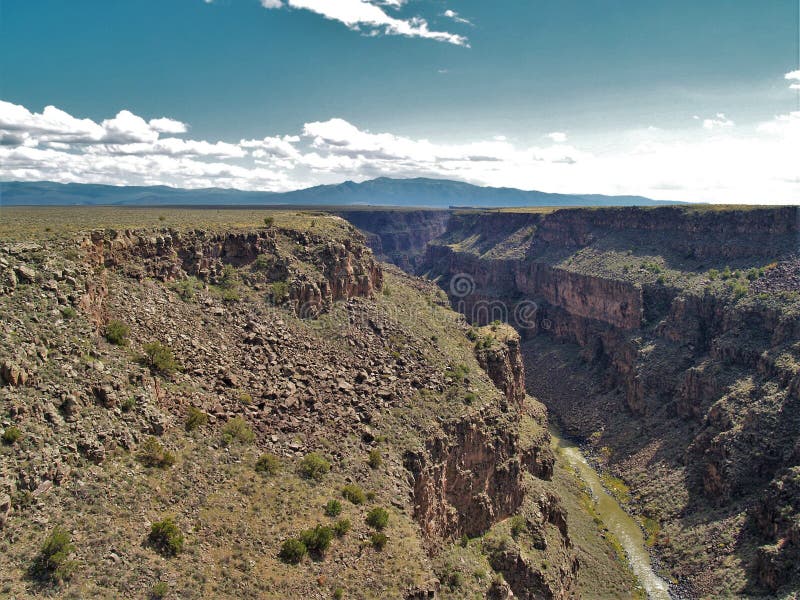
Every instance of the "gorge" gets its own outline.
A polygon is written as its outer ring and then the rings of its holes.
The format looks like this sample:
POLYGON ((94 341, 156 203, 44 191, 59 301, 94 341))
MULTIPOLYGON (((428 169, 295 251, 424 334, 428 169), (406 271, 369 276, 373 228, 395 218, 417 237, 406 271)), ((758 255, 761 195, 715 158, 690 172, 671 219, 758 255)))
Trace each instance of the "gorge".
MULTIPOLYGON (((784 594, 798 586, 798 532, 796 487, 800 450, 800 360, 800 264, 798 260, 798 210, 794 208, 701 208, 665 207, 546 210, 456 211, 446 216, 446 230, 429 239, 423 253, 418 239, 406 247, 397 246, 399 222, 419 215, 398 213, 387 235, 392 252, 385 257, 438 281, 455 307, 479 325, 504 317, 522 333, 528 392, 544 403, 567 435, 580 440, 631 513, 638 517, 648 533, 651 550, 670 578, 698 596, 784 594), (519 303, 529 303, 521 316, 519 303)), ((361 226, 380 239, 382 228, 361 226)))

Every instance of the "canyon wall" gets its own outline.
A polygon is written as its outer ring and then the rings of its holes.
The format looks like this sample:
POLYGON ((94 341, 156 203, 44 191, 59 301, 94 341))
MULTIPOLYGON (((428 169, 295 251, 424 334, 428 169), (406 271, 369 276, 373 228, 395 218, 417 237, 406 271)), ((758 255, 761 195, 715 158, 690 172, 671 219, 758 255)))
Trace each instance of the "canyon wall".
POLYGON ((417 265, 417 260, 424 252, 429 242, 444 232, 451 213, 444 210, 404 209, 369 209, 361 210, 353 209, 340 212, 339 214, 364 234, 368 245, 379 259, 396 265, 408 271, 413 271, 417 265))
POLYGON ((795 509, 784 490, 794 485, 800 430, 800 324, 797 208, 707 210, 667 207, 656 209, 574 209, 543 213, 485 212, 455 213, 444 233, 430 244, 417 269, 440 282, 456 308, 479 326, 503 316, 528 338, 528 389, 543 400, 570 434, 590 441, 607 468, 630 483, 639 503, 630 508, 660 522, 663 532, 654 547, 678 579, 702 597, 736 571, 741 579, 732 593, 755 593, 797 586, 795 529, 782 515, 795 509), (721 542, 687 559, 686 552, 698 537, 730 528, 739 533, 739 541, 721 542), (674 501, 664 499, 663 484, 674 485, 674 501), (727 567, 731 556, 741 557, 741 571, 727 567), (545 380, 561 376, 562 387, 545 380))

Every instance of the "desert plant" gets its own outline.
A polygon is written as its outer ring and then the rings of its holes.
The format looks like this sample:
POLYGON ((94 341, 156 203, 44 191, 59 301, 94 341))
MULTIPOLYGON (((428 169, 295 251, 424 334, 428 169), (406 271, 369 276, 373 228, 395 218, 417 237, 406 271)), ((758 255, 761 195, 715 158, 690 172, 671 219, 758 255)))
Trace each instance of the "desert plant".
POLYGON ((333 528, 334 533, 338 537, 342 537, 348 533, 351 528, 351 523, 349 519, 340 519, 334 523, 333 528))
POLYGON ((332 499, 325 506, 324 512, 326 516, 331 517, 335 517, 342 513, 342 504, 338 500, 332 499))
POLYGON ((190 406, 185 424, 186 431, 190 432, 206 425, 209 419, 207 414, 194 406, 190 406))
POLYGON ((154 373, 158 373, 164 375, 170 375, 177 371, 179 366, 171 349, 157 340, 143 345, 144 354, 143 361, 154 373))
POLYGON ((348 484, 342 487, 342 496, 347 500, 356 505, 362 505, 366 500, 366 496, 362 488, 355 484, 348 484))
POLYGON ((388 511, 381 507, 376 507, 367 512, 366 522, 368 525, 378 530, 382 530, 388 525, 389 515, 388 511))
POLYGON ((275 303, 281 303, 287 299, 289 295, 289 286, 288 282, 284 281, 277 281, 272 283, 272 298, 275 303))
POLYGON ((308 479, 312 479, 319 482, 330 470, 330 463, 323 457, 319 453, 311 452, 304 457, 300 464, 300 472, 302 476, 308 479))
POLYGON ((136 405, 136 401, 135 397, 131 396, 127 396, 121 403, 120 407, 123 412, 127 413, 134 409, 136 405))
POLYGON ((344 590, 342 587, 338 587, 334 589, 333 594, 332 596, 334 600, 342 600, 344 597, 344 590))
POLYGON ((105 326, 104 336, 109 343, 120 346, 127 345, 128 341, 127 339, 130 333, 130 329, 128 325, 118 320, 112 320, 105 326))
POLYGON ((150 597, 154 600, 160 600, 165 599, 169 592, 169 585, 165 582, 159 582, 154 584, 150 591, 150 597))
POLYGON ((373 532, 370 536, 370 541, 374 548, 379 551, 383 550, 387 543, 388 539, 386 535, 382 533, 378 532, 373 532))
POLYGON ((60 312, 65 319, 74 319, 77 315, 77 311, 72 307, 68 306, 61 308, 60 312))
POLYGON ((261 455, 256 462, 254 468, 256 472, 266 476, 272 476, 278 473, 281 467, 280 459, 276 456, 272 454, 267 453, 261 455))
POLYGON ((369 454, 367 464, 373 469, 377 469, 381 466, 383 461, 382 456, 380 450, 376 449, 372 449, 369 454))
POLYGON ((77 563, 68 557, 75 551, 75 547, 72 543, 70 533, 57 525, 45 540, 30 570, 30 574, 36 578, 58 583, 69 580, 77 567, 77 563))
POLYGON ((9 426, 5 428, 2 436, 2 440, 4 444, 11 445, 15 444, 22 437, 22 433, 20 429, 14 426, 9 426))
POLYGON ((224 426, 222 432, 222 437, 224 445, 229 445, 235 441, 242 443, 252 443, 255 438, 255 434, 245 419, 239 416, 229 420, 224 426))
POLYGON ((332 527, 319 524, 313 528, 303 531, 300 536, 300 540, 306 547, 309 552, 320 555, 324 553, 329 547, 334 536, 334 531, 332 527))
POLYGON ((189 277, 174 284, 172 289, 176 292, 181 299, 188 302, 194 298, 196 289, 200 285, 197 279, 193 277, 189 277))
POLYGON ((257 270, 261 271, 265 271, 269 269, 272 265, 272 260, 269 255, 265 254, 259 254, 256 258, 253 263, 253 267, 257 270))
POLYGON ((529 528, 526 519, 520 515, 516 515, 511 518, 510 525, 510 529, 512 537, 516 539, 529 528))
POLYGON ((264 218, 264 225, 268 228, 273 226, 274 224, 274 217, 270 216, 268 216, 264 218))
POLYGON ((298 564, 307 553, 307 548, 303 542, 296 538, 289 538, 283 542, 279 554, 279 558, 284 562, 288 564, 298 564))
POLYGON ((166 468, 175 464, 175 456, 170 451, 166 450, 162 444, 154 437, 150 436, 142 443, 139 449, 138 456, 139 461, 144 465, 148 467, 153 467, 166 468))
POLYGON ((174 556, 183 551, 184 537, 177 525, 172 518, 168 517, 152 524, 148 540, 152 547, 165 556, 174 556))

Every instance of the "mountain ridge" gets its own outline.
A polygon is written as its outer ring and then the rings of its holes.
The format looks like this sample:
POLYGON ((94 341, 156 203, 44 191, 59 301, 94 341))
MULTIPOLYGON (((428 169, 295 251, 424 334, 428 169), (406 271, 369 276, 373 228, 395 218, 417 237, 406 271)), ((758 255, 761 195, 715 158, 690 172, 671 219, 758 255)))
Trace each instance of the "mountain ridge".
POLYGON ((213 188, 189 189, 164 186, 117 186, 101 184, 8 181, 0 183, 0 205, 19 206, 112 205, 119 206, 202 205, 376 205, 445 208, 455 205, 477 207, 560 206, 655 206, 675 204, 675 201, 655 200, 640 196, 610 196, 599 194, 564 194, 506 188, 484 187, 453 180, 424 178, 402 179, 381 177, 363 182, 346 181, 338 184, 328 184, 284 192, 248 191, 229 188, 213 188))

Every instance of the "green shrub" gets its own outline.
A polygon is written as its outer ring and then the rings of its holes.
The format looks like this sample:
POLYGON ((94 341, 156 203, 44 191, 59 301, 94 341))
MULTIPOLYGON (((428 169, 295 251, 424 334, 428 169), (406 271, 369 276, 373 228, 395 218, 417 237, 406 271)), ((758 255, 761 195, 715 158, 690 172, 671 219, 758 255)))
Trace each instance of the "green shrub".
POLYGON ((242 443, 252 443, 255 438, 255 434, 245 419, 240 416, 231 419, 223 426, 222 433, 223 445, 229 445, 235 441, 242 443))
POLYGON ((329 548, 334 535, 334 531, 332 527, 317 524, 314 528, 303 531, 300 536, 300 540, 306 547, 310 553, 321 555, 329 548))
POLYGON ((665 284, 666 280, 666 278, 664 274, 660 274, 657 278, 657 283, 662 285, 665 284))
POLYGON ((523 533, 527 531, 528 527, 527 520, 520 515, 516 515, 511 518, 510 527, 511 534, 514 539, 516 539, 523 533))
POLYGON ((280 470, 281 463, 279 458, 275 455, 266 453, 261 455, 255 463, 255 471, 267 476, 272 476, 278 473, 280 470))
POLYGON ((230 288, 224 288, 221 293, 221 299, 225 302, 237 302, 241 300, 241 297, 238 288, 232 287, 230 288))
POLYGON ((334 600, 342 600, 344 597, 344 589, 341 587, 337 587, 333 592, 332 596, 334 600))
POLYGON ((477 398, 476 394, 472 392, 469 392, 465 394, 464 398, 464 402, 465 404, 470 405, 474 403, 477 399, 477 398))
POLYGON ((165 556, 175 556, 183 551, 184 537, 179 528, 172 518, 168 517, 161 521, 158 521, 152 524, 148 540, 152 547, 165 556))
POLYGON ((288 282, 284 281, 279 281, 272 283, 272 295, 274 303, 281 303, 287 299, 289 295, 289 286, 288 282))
POLYGON ((186 431, 190 432, 206 425, 209 419, 207 414, 194 406, 189 406, 185 427, 186 431))
POLYGON ((731 285, 731 290, 735 299, 739 299, 746 295, 749 290, 749 285, 741 281, 734 281, 731 285))
POLYGON ((380 507, 375 507, 368 512, 366 519, 366 523, 370 526, 378 530, 382 530, 388 525, 389 515, 388 511, 380 507))
POLYGON ((77 315, 77 311, 72 307, 67 306, 62 308, 60 312, 65 319, 74 319, 77 315))
POLYGON ((150 593, 150 597, 154 600, 162 600, 168 595, 169 591, 169 585, 165 582, 157 582, 151 589, 150 593))
POLYGON ((270 256, 266 254, 259 254, 254 261, 253 266, 256 270, 265 271, 269 269, 272 265, 272 260, 270 256))
POLYGON ((362 488, 355 484, 347 484, 342 489, 342 496, 347 500, 356 505, 362 505, 366 500, 366 496, 362 488))
POLYGON ((342 503, 335 499, 331 499, 325 506, 324 512, 326 516, 331 517, 335 517, 341 514, 342 510, 342 503))
POLYGON ((200 285, 197 279, 193 277, 188 278, 180 281, 173 284, 172 288, 178 295, 181 299, 187 302, 194 298, 196 290, 200 285))
POLYGON ((717 279, 719 275, 719 271, 716 269, 711 269, 708 271, 708 275, 709 279, 713 281, 717 279))
POLYGON ((445 578, 445 582, 448 588, 452 591, 454 591, 462 587, 464 583, 464 579, 463 574, 459 571, 452 571, 447 574, 445 578))
POLYGON ((462 363, 454 366, 450 366, 445 374, 453 379, 457 382, 463 382, 469 372, 469 367, 462 363))
POLYGON ((138 456, 139 461, 144 465, 148 467, 153 467, 166 468, 172 466, 175 462, 175 456, 170 451, 166 450, 162 444, 154 437, 150 436, 142 443, 139 449, 138 456))
POLYGON ((37 579, 48 580, 55 583, 59 583, 69 580, 77 567, 77 563, 68 557, 75 552, 75 547, 72 543, 70 533, 57 525, 45 540, 30 570, 30 574, 37 579))
POLYGON ((273 216, 269 216, 264 218, 264 223, 267 228, 271 227, 273 226, 275 221, 273 216))
POLYGON ((130 329, 128 325, 118 320, 112 320, 106 325, 104 333, 106 339, 109 343, 120 346, 127 345, 128 341, 127 339, 130 333, 130 329))
POLYGON ((148 367, 155 373, 166 375, 170 375, 177 371, 179 367, 171 349, 158 341, 154 341, 144 345, 143 349, 145 354, 143 360, 148 367))
POLYGON ((122 411, 126 413, 134 409, 136 405, 136 399, 132 396, 127 396, 122 402, 120 406, 122 411))
POLYGON ((307 553, 307 548, 303 542, 296 538, 289 538, 283 542, 279 553, 279 557, 284 563, 297 565, 307 553))
POLYGON ((383 461, 382 456, 380 450, 376 449, 372 449, 369 454, 369 457, 367 462, 369 466, 373 469, 378 469, 382 465, 383 461))
POLYGON ((300 472, 302 476, 308 479, 312 479, 319 482, 330 470, 330 464, 326 459, 316 452, 311 452, 304 457, 300 464, 300 472))
POLYGON ((378 532, 373 532, 370 536, 370 541, 374 548, 379 551, 382 551, 385 547, 387 543, 388 539, 386 535, 382 533, 378 532))
POLYGON ((342 537, 350 531, 351 527, 351 523, 349 519, 340 519, 334 523, 333 528, 334 532, 337 537, 342 537))
POLYGON ((2 436, 2 440, 4 444, 11 445, 15 444, 22 437, 22 433, 20 429, 14 426, 8 426, 4 431, 2 436))

